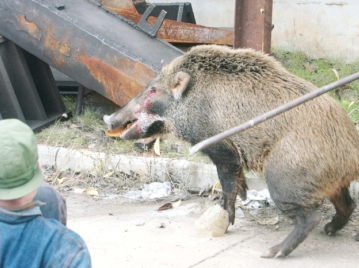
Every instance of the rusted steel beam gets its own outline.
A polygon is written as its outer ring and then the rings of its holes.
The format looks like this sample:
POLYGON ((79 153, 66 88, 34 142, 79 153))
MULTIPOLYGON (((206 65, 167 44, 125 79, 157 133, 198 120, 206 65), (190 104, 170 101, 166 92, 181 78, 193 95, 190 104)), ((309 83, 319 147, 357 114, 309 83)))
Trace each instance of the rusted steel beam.
POLYGON ((57 8, 59 0, 49 0, 45 1, 39 0, 1 0, 0 5, 0 35, 4 36, 29 52, 86 87, 94 90, 121 106, 125 104, 142 90, 145 85, 155 77, 162 67, 184 53, 180 50, 158 38, 151 38, 146 34, 136 28, 134 23, 105 10, 87 0, 62 0, 61 5, 64 9, 57 8))
MULTIPOLYGON (((234 35, 232 31, 224 29, 213 28, 194 24, 165 19, 156 36, 167 42, 174 43, 201 44, 206 44, 233 45, 233 41, 234 35)), ((131 0, 96 0, 109 10, 132 21, 137 24, 142 16, 137 11, 131 0)), ((157 19, 156 17, 151 16, 147 19, 150 24, 154 24, 157 19)))
POLYGON ((273 0, 236 0, 235 9, 234 43, 234 48, 252 48, 258 51, 270 54, 271 42, 272 18, 273 0))
MULTIPOLYGON (((233 42, 234 35, 232 31, 221 29, 214 28, 193 24, 183 22, 179 22, 170 20, 164 20, 162 26, 157 34, 158 37, 163 39, 167 42, 174 43, 201 44, 209 44, 228 45, 232 46, 233 42)), ((153 18, 150 17, 148 20, 150 23, 153 18)))

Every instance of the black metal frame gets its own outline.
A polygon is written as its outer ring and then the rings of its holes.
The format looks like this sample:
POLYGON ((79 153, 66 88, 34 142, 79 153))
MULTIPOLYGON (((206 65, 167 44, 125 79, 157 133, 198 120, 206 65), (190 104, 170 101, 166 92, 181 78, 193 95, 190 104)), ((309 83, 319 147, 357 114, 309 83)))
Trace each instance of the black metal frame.
POLYGON ((26 123, 35 131, 37 131, 51 123, 62 116, 66 111, 63 101, 57 87, 49 65, 39 59, 3 37, 0 40, 0 119, 16 118, 26 123))

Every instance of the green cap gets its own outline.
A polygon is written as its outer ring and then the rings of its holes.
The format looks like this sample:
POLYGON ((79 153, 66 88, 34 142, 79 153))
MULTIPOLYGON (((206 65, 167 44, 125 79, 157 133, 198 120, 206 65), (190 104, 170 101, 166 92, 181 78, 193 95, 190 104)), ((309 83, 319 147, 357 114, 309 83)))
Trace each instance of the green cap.
POLYGON ((43 181, 43 175, 38 165, 38 153, 36 139, 32 129, 18 119, 7 119, 3 120, 0 120, 0 200, 10 200, 22 197, 32 192, 38 188, 43 181))

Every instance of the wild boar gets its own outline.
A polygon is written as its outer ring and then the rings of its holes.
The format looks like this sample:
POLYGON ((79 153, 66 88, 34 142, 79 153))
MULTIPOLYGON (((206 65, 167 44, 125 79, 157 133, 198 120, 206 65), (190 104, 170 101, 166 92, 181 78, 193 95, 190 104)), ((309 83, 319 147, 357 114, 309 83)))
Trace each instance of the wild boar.
MULTIPOLYGON (((228 211, 230 223, 234 224, 235 214, 234 205, 237 193, 242 199, 246 199, 247 184, 242 170, 250 170, 262 173, 266 181, 272 198, 278 208, 295 222, 295 228, 282 243, 270 248, 262 257, 277 257, 286 256, 294 250, 320 222, 321 217, 316 210, 326 197, 335 205, 336 213, 331 222, 325 225, 325 233, 332 235, 346 224, 356 206, 348 192, 349 183, 359 177, 359 136, 350 118, 337 102, 328 95, 323 95, 252 128, 208 147, 203 152, 208 155, 216 166, 218 174, 223 190, 224 208, 228 211)), ((248 49, 232 49, 227 47, 212 45, 196 46, 163 68, 157 77, 136 97, 116 113, 103 118, 110 131, 133 123, 121 136, 122 139, 137 139, 161 132, 170 132, 193 144, 247 121, 316 89, 314 85, 289 73, 273 57, 248 49)))

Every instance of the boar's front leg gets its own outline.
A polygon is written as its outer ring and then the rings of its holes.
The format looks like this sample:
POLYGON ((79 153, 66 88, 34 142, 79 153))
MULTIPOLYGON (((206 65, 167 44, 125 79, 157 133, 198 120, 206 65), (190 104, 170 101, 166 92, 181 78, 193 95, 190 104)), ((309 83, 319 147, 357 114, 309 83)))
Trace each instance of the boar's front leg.
POLYGON ((224 204, 223 205, 224 209, 228 211, 229 215, 229 222, 234 224, 235 216, 235 202, 237 194, 245 201, 248 187, 246 183, 241 164, 241 160, 237 150, 235 146, 231 143, 227 141, 222 141, 211 146, 204 150, 203 152, 207 154, 211 159, 216 166, 219 179, 222 187, 223 193, 224 204))

